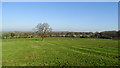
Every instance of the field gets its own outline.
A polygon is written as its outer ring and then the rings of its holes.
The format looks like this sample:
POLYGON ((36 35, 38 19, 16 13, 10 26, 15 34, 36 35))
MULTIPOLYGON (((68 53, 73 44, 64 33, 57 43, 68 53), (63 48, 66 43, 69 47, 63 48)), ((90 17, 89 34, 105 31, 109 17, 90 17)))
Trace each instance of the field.
POLYGON ((40 38, 28 38, 10 39, 3 39, 2 42, 2 51, 3 55, 2 56, 2 60, 3 66, 118 66, 118 57, 119 59, 118 52, 118 41, 116 40, 107 39, 103 39, 85 38, 71 38, 53 37, 51 38, 45 38, 44 42, 43 40, 42 42, 40 38))

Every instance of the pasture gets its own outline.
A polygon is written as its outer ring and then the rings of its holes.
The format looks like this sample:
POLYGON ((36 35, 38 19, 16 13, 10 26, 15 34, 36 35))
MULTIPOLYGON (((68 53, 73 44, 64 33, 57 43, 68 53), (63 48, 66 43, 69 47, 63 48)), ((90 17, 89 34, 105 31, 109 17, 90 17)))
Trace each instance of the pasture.
POLYGON ((118 52, 118 41, 116 40, 107 39, 103 39, 85 38, 73 38, 55 37, 48 37, 50 38, 45 38, 45 40, 43 41, 41 41, 41 38, 25 38, 7 39, 3 39, 2 42, 2 65, 5 66, 118 66, 118 57, 119 59, 118 52))

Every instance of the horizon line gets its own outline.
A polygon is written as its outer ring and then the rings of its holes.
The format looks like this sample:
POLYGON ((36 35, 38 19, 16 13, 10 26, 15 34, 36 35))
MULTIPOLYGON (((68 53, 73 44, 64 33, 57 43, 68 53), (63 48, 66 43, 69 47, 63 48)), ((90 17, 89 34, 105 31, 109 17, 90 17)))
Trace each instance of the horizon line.
MULTIPOLYGON (((57 30, 59 31, 51 31, 54 32, 98 32, 111 31, 120 31, 118 30, 109 30, 97 31, 61 31, 57 30)), ((0 31, 1 32, 36 32, 34 31, 23 31, 17 30, 19 31, 0 31)))

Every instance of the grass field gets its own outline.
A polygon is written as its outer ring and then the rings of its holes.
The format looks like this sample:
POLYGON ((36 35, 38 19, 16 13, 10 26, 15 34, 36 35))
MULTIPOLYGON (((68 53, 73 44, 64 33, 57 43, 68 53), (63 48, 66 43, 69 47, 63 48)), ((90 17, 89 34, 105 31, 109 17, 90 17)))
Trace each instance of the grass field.
POLYGON ((24 39, 26 38, 16 39, 3 39, 2 43, 3 43, 2 48, 3 52, 2 50, 3 55, 2 56, 2 60, 3 66, 118 66, 118 57, 119 59, 118 52, 118 41, 116 40, 104 39, 100 39, 84 38, 59 38, 55 37, 53 38, 45 38, 45 40, 43 41, 39 41, 42 39, 36 38, 32 38, 24 39))

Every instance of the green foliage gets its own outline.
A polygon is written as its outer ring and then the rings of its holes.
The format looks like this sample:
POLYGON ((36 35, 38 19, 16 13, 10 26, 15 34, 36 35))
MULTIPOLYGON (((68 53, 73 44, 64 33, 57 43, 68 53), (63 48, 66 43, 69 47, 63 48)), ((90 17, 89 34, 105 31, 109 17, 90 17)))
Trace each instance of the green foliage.
POLYGON ((35 32, 37 33, 31 32, 8 32, 2 33, 2 37, 3 39, 7 39, 10 38, 8 39, 17 38, 38 38, 53 37, 68 37, 83 38, 95 38, 110 39, 119 39, 120 37, 119 38, 120 32, 120 31, 106 31, 102 32, 94 32, 96 33, 88 32, 35 32))
POLYGON ((49 31, 50 33, 52 30, 52 28, 47 24, 49 23, 42 23, 38 24, 35 28, 36 32, 41 34, 38 35, 42 38, 42 42, 44 38, 47 37, 49 31))
POLYGON ((54 37, 52 38, 47 38, 43 41, 38 41, 42 38, 28 38, 10 39, 3 39, 2 44, 3 42, 2 50, 3 48, 2 54, 3 52, 2 61, 3 66, 118 66, 118 57, 119 59, 118 52, 118 41, 109 39, 103 39, 85 38, 73 38, 65 37, 67 38, 59 37, 54 37))
POLYGON ((10 33, 11 37, 14 37, 15 35, 15 33, 10 33))

